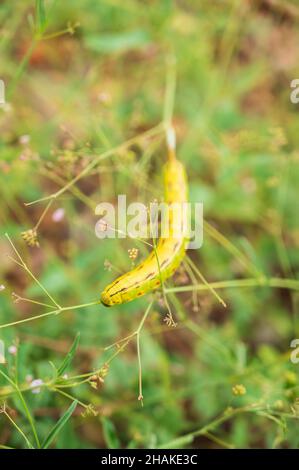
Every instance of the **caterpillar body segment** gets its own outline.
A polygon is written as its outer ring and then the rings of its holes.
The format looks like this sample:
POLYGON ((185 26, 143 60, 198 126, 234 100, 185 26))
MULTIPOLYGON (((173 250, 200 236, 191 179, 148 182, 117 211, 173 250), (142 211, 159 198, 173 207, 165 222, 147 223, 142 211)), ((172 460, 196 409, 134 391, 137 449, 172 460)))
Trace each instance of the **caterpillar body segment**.
POLYGON ((119 277, 105 288, 101 295, 101 302, 106 306, 111 306, 128 302, 137 298, 161 286, 161 282, 172 276, 183 260, 188 243, 188 228, 184 223, 184 217, 182 204, 188 202, 187 189, 187 180, 184 166, 175 158, 174 151, 170 148, 168 160, 164 167, 165 202, 168 203, 168 222, 166 227, 162 228, 161 232, 161 236, 156 246, 156 250, 153 250, 146 259, 129 272, 119 277))
POLYGON ((157 246, 157 255, 159 260, 160 270, 159 272, 158 263, 155 255, 148 258, 136 268, 120 277, 106 288, 102 293, 101 298, 101 302, 107 306, 111 306, 128 302, 145 294, 148 292, 158 288, 161 286, 161 277, 163 281, 173 274, 183 259, 185 252, 185 248, 182 243, 171 262, 167 256, 164 260, 159 253, 159 243, 157 246))

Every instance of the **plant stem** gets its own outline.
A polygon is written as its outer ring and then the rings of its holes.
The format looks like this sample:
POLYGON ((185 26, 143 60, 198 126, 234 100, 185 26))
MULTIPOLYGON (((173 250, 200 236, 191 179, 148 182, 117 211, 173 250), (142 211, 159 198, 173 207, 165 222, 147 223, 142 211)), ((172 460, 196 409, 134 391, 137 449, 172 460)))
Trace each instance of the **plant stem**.
POLYGON ((262 287, 266 286, 268 287, 288 289, 295 290, 299 290, 299 281, 291 279, 275 278, 262 278, 258 279, 254 278, 250 278, 246 279, 239 279, 224 281, 213 282, 208 285, 202 284, 194 286, 194 285, 181 286, 181 287, 166 288, 165 291, 166 293, 177 292, 189 292, 195 290, 204 291, 210 288, 219 289, 246 287, 262 287))
POLYGON ((24 408, 25 412, 26 415, 31 427, 36 443, 38 448, 40 448, 40 444, 35 425, 34 420, 34 419, 31 414, 24 398, 21 391, 17 385, 13 381, 10 377, 1 370, 0 369, 0 374, 11 384, 16 391, 24 408))
POLYGON ((13 322, 8 323, 1 325, 0 324, 0 329, 2 329, 24 323, 39 319, 47 316, 59 314, 65 311, 77 309, 100 304, 100 302, 98 301, 95 301, 79 305, 64 307, 62 307, 58 309, 38 315, 20 320, 13 322))
POLYGON ((50 195, 25 204, 27 206, 29 206, 36 203, 58 198, 60 196, 94 168, 99 162, 128 147, 137 141, 143 138, 147 137, 151 137, 160 133, 163 131, 162 125, 161 123, 156 126, 141 134, 130 139, 129 139, 118 146, 108 150, 99 155, 91 162, 79 173, 63 187, 56 192, 50 195))
POLYGON ((172 448, 181 447, 182 443, 185 444, 191 444, 195 438, 199 436, 204 435, 212 429, 214 429, 224 422, 230 419, 236 415, 241 413, 258 411, 257 405, 251 405, 242 407, 230 410, 223 413, 222 415, 203 427, 196 431, 192 432, 168 442, 167 443, 157 447, 158 448, 172 448))

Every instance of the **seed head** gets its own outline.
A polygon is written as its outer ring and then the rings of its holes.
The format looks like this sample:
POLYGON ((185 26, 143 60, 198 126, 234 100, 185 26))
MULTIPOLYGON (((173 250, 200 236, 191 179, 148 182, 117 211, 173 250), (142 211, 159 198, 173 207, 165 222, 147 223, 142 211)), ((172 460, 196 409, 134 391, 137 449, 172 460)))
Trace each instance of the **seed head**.
POLYGON ((37 238, 37 230, 35 229, 31 229, 21 233, 21 235, 23 239, 29 247, 39 247, 39 242, 37 238))
POLYGON ((241 396, 246 394, 246 389, 244 385, 242 384, 237 384, 232 387, 232 393, 236 396, 241 396))
POLYGON ((135 260, 137 258, 139 251, 137 248, 131 248, 133 249, 128 249, 129 257, 130 259, 135 260))
POLYGON ((98 411, 96 410, 92 404, 89 404, 85 409, 85 411, 81 413, 81 416, 84 418, 91 416, 96 416, 98 415, 98 411))
POLYGON ((175 323, 171 315, 169 314, 167 314, 163 321, 165 322, 168 327, 176 327, 177 325, 177 323, 175 323))

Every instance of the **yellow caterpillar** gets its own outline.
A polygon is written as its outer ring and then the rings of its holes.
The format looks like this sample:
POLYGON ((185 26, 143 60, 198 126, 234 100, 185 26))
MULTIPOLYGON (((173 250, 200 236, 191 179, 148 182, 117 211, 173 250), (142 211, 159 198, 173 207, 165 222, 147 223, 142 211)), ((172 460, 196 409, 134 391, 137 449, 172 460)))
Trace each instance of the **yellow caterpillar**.
POLYGON ((164 167, 165 202, 167 202, 169 207, 168 216, 168 227, 167 238, 164 237, 162 232, 161 237, 156 245, 156 249, 152 251, 146 259, 129 272, 119 277, 105 288, 101 295, 100 299, 103 305, 108 306, 125 303, 135 299, 161 286, 161 282, 172 276, 180 264, 185 255, 185 251, 188 243, 188 230, 184 223, 182 215, 182 204, 188 202, 187 189, 187 180, 184 166, 176 159, 175 152, 175 140, 174 131, 171 129, 168 134, 168 160, 164 167))

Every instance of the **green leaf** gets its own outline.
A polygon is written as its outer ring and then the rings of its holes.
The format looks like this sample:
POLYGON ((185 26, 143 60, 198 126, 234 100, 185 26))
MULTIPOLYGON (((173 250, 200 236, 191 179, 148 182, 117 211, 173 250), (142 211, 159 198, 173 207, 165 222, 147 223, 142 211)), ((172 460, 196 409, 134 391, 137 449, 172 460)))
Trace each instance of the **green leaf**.
POLYGON ((107 418, 102 418, 101 421, 102 421, 103 429, 103 433, 105 441, 109 449, 116 449, 120 447, 120 443, 118 437, 117 438, 115 427, 112 421, 111 421, 107 418))
POLYGON ((77 400, 76 400, 72 402, 72 403, 65 413, 63 415, 58 421, 49 433, 45 440, 44 441, 41 446, 43 449, 47 449, 53 441, 59 432, 69 419, 73 413, 77 406, 78 402, 77 400))
POLYGON ((57 373, 58 376, 61 376, 64 372, 69 366, 73 359, 77 349, 79 342, 80 337, 80 333, 77 333, 77 334, 68 353, 67 354, 60 367, 58 368, 57 373))
POLYGON ((140 30, 134 30, 136 31, 124 32, 117 34, 93 35, 87 36, 85 40, 86 46, 90 49, 96 52, 107 53, 111 53, 122 52, 127 51, 133 48, 139 48, 149 43, 149 37, 146 31, 140 30))
POLYGON ((46 13, 45 9, 44 0, 36 0, 35 6, 36 14, 36 26, 38 31, 41 32, 43 29, 46 22, 46 13))

